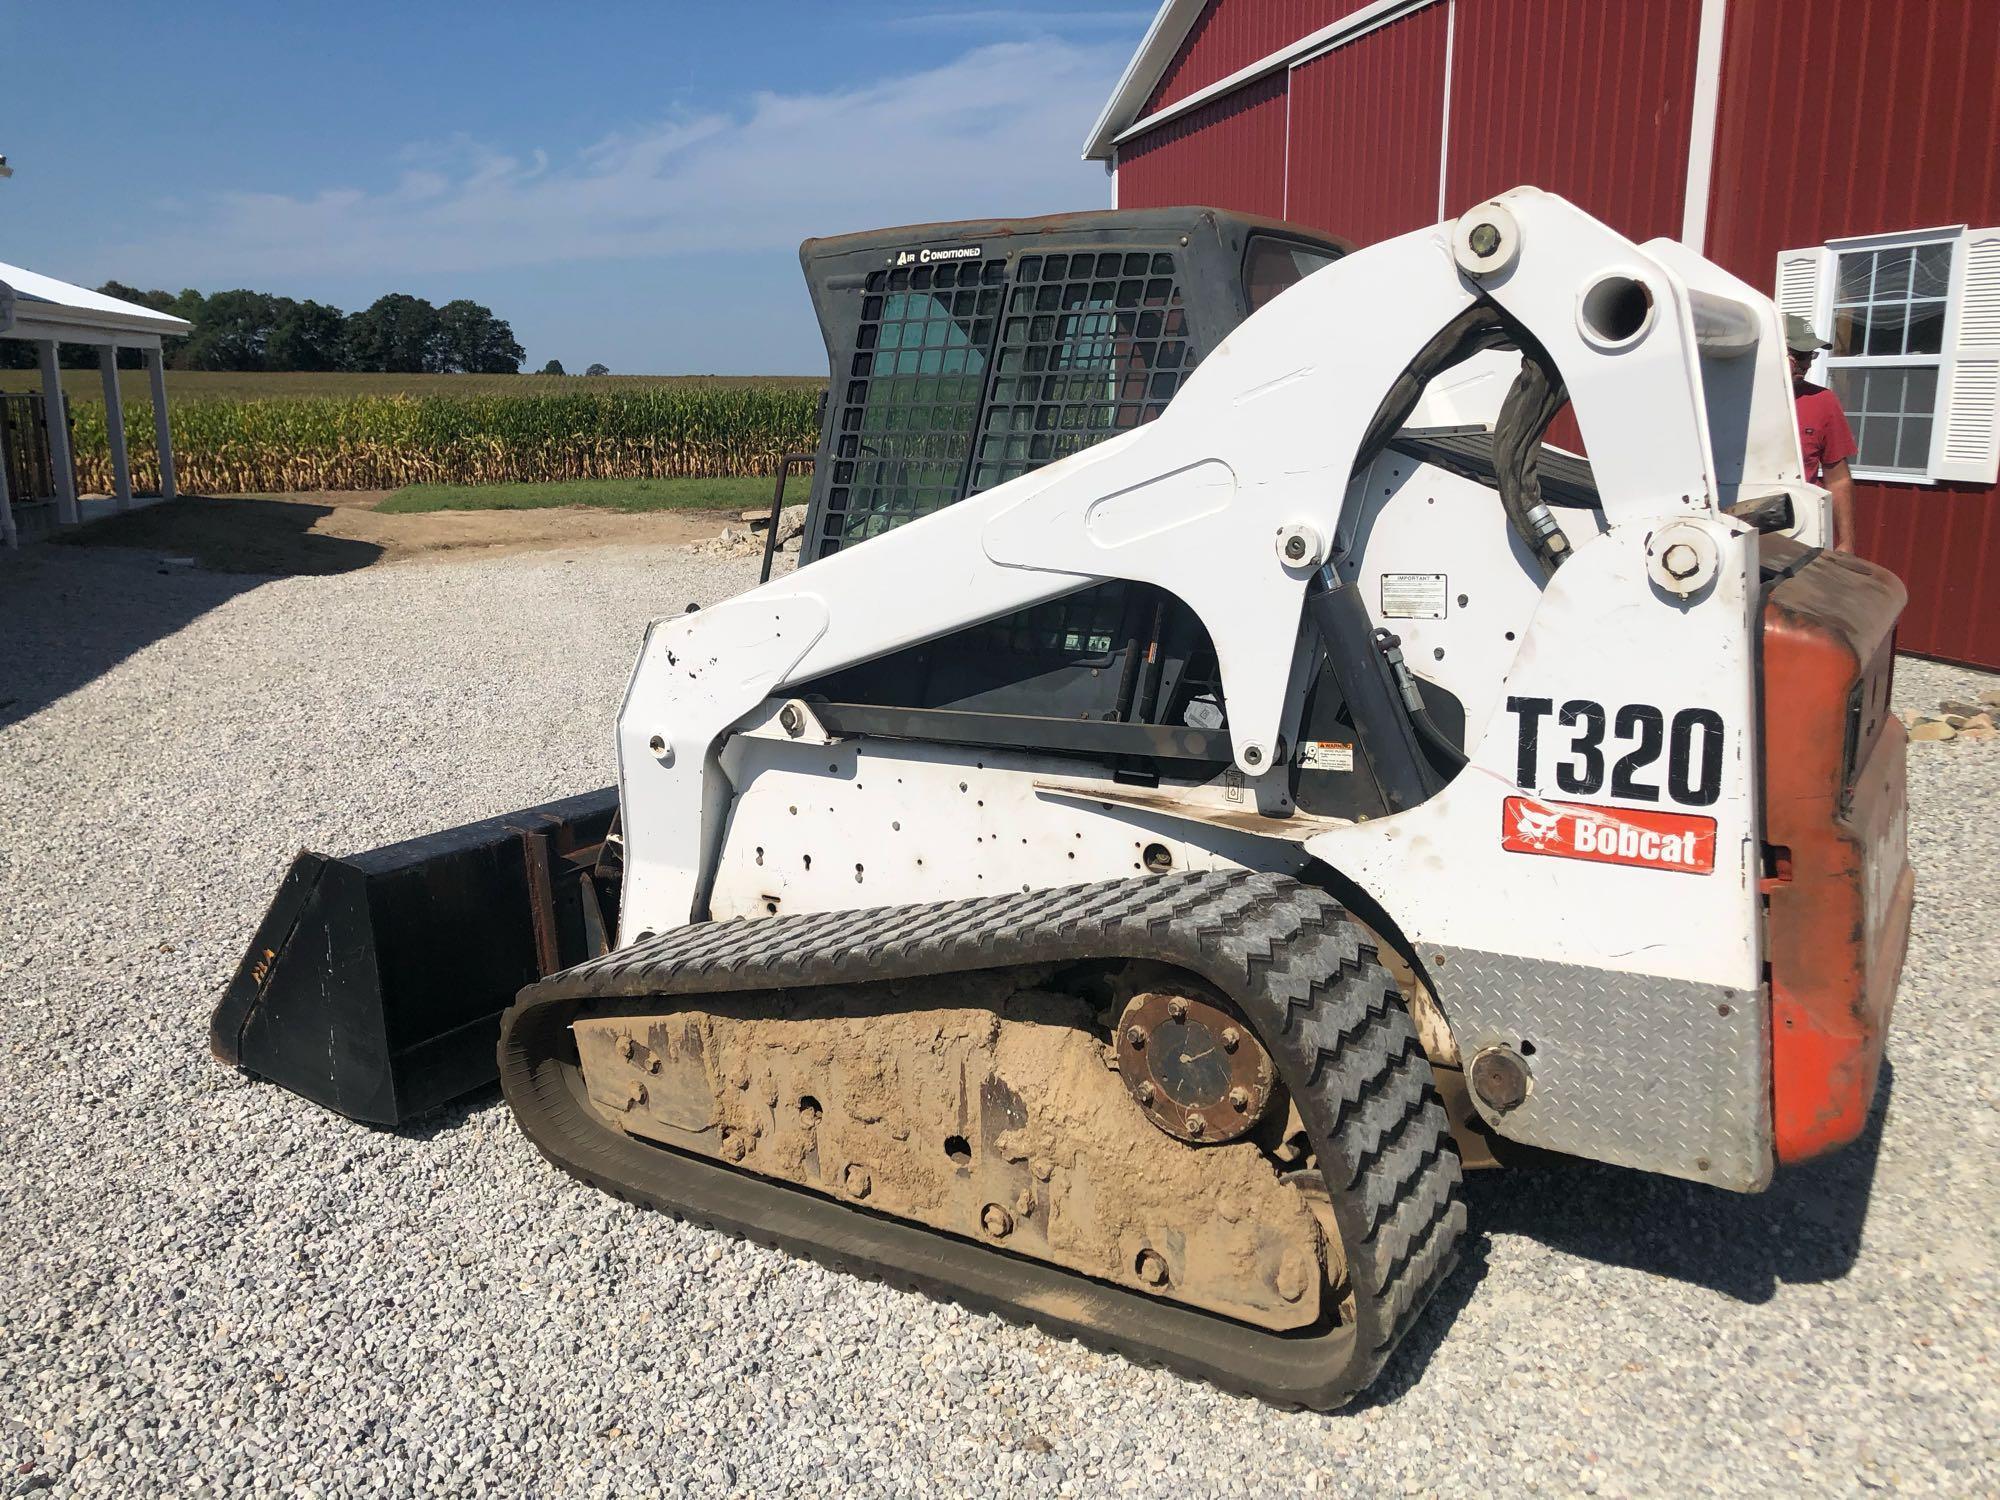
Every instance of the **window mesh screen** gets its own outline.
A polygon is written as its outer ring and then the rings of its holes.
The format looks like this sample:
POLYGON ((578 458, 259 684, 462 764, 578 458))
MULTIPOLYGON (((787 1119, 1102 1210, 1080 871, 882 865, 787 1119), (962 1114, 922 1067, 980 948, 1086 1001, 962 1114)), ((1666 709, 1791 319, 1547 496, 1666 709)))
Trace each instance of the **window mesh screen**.
MULTIPOLYGON (((1171 252, 1110 250, 1021 256, 1010 279, 1004 259, 875 270, 867 278, 853 361, 841 400, 819 555, 824 556, 1062 458, 1159 416, 1195 362, 1175 257, 1171 252)), ((959 638, 974 650, 1071 658, 1105 655, 1126 643, 1132 592, 1113 581, 978 627, 959 638)))
MULTIPOLYGON (((992 394, 973 467, 971 493, 991 488, 1159 416, 1194 362, 1173 255, 1166 252, 1101 252, 1023 256, 1016 266, 996 354, 992 394)), ((1098 656, 1122 646, 1130 588, 1113 581, 1021 612, 984 627, 985 644, 995 650, 1098 656)))
POLYGON ((819 556, 828 554, 1070 454, 1160 415, 1194 361, 1174 255, 1166 252, 1106 251, 1023 256, 1010 283, 1003 259, 876 270, 867 279, 853 359, 842 397, 819 556), (991 375, 991 401, 981 421, 991 375))
POLYGON ((852 366, 842 399, 820 554, 825 555, 952 503, 962 495, 968 453, 977 425, 1004 288, 1005 262, 994 260, 874 271, 867 280, 852 366))
POLYGON ((1187 338, 1186 315, 1171 253, 1107 252, 1023 256, 1015 271, 997 353, 992 397, 974 469, 972 493, 987 489, 1158 416, 1194 362, 1187 338))

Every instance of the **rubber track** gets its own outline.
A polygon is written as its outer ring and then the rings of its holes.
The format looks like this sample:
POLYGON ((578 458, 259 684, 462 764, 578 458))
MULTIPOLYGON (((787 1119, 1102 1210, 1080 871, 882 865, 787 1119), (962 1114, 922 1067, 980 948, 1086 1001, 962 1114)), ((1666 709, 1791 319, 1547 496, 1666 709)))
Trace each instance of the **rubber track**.
POLYGON ((498 1054, 503 1088, 521 1126, 548 1159, 580 1179, 631 1201, 936 1297, 955 1300, 1282 1405, 1329 1408, 1347 1401, 1371 1381, 1452 1266, 1465 1221, 1459 1166, 1428 1064, 1395 987, 1338 904, 1319 890, 1286 878, 1240 871, 1112 881, 1049 891, 914 906, 696 924, 619 950, 527 987, 503 1018, 498 1054), (1091 1279, 698 1157, 635 1141, 603 1122, 586 1104, 569 1023, 584 1003, 916 979, 941 973, 1091 959, 1160 960, 1196 973, 1227 994, 1257 1031, 1304 1120, 1347 1248, 1354 1307, 1352 1321, 1279 1335, 1091 1279))

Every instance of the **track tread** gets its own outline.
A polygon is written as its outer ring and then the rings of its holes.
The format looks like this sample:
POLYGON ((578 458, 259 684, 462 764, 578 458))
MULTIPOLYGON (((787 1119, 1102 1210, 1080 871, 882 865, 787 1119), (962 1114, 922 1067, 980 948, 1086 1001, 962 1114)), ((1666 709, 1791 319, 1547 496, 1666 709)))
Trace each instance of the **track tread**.
POLYGON ((1148 1365, 1164 1365, 1281 1406, 1335 1407, 1365 1388, 1451 1268, 1465 1224, 1458 1161, 1429 1067, 1394 985, 1335 900, 1292 879, 1243 871, 1146 878, 918 906, 705 923, 644 940, 529 986, 501 1022, 501 1081, 519 1122, 544 1156, 580 1180, 623 1199, 907 1290, 954 1299, 1148 1365), (1076 959, 1121 957, 1159 959, 1196 972, 1226 992, 1265 1042, 1304 1119, 1346 1247, 1354 1315, 1351 1325, 1307 1338, 1274 1335, 1107 1286, 703 1161, 635 1143, 599 1122, 577 1099, 567 1020, 587 1001, 855 983, 1076 959), (1030 1307, 1026 1287, 1072 1282, 1117 1316, 1115 1324, 1030 1307), (722 1207, 707 1212, 682 1199, 707 1197, 722 1207))

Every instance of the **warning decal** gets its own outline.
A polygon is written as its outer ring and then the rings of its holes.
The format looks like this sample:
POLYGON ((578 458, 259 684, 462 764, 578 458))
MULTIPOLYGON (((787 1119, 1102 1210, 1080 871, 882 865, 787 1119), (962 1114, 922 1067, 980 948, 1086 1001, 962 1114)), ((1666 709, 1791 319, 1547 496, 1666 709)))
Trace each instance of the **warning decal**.
POLYGON ((1502 846, 1509 851, 1706 875, 1714 869, 1716 821, 1705 816, 1544 801, 1520 796, 1507 796, 1503 805, 1502 846))
POLYGON ((1329 741, 1303 741, 1299 748, 1298 762, 1304 769, 1350 772, 1354 769, 1354 751, 1352 743, 1329 741))

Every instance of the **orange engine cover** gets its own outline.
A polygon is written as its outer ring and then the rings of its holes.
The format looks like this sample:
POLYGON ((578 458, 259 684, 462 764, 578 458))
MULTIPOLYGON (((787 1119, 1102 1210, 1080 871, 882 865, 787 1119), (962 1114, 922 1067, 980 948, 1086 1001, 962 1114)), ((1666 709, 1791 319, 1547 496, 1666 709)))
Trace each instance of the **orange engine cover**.
POLYGON ((1794 544, 1766 537, 1765 564, 1794 568, 1766 594, 1762 640, 1767 936, 1772 1012, 1772 1064, 1775 1147, 1780 1162, 1799 1162, 1854 1140, 1865 1124, 1883 1056, 1886 1029, 1907 945, 1915 882, 1906 851, 1905 731, 1890 709, 1895 627, 1907 594, 1893 573, 1845 553, 1808 555, 1794 544))

